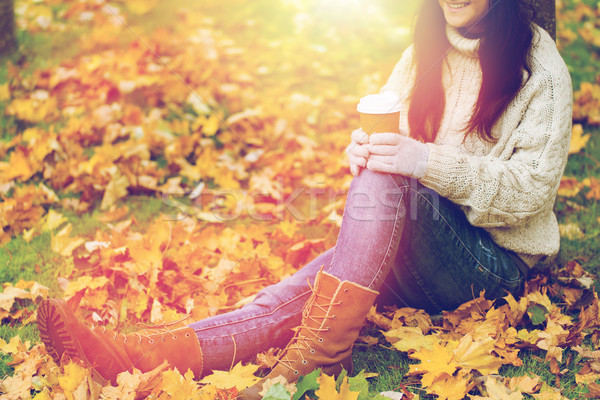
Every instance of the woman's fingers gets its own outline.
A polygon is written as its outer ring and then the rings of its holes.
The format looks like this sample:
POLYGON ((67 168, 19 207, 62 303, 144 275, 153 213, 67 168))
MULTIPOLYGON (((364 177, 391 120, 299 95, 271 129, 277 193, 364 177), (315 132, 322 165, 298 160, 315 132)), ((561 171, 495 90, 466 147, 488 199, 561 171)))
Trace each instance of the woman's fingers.
POLYGON ((372 154, 368 157, 368 161, 372 160, 375 161, 382 163, 389 164, 394 164, 394 157, 387 155, 382 155, 372 154))
POLYGON ((370 170, 375 171, 387 173, 396 173, 393 165, 388 163, 381 162, 377 160, 374 160, 370 158, 367 164, 367 168, 370 170))
POLYGON ((368 152, 373 155, 373 154, 378 155, 388 155, 386 156, 394 155, 398 153, 398 146, 394 145, 375 145, 371 144, 367 146, 364 146, 368 148, 368 152))
POLYGON ((355 145, 351 150, 349 154, 352 154, 359 157, 365 157, 365 158, 369 156, 369 150, 367 145, 355 145))
POLYGON ((355 164, 351 163, 350 164, 350 171, 353 176, 356 176, 358 172, 359 168, 359 166, 355 164))
POLYGON ((367 159, 364 157, 357 156, 353 154, 349 154, 348 158, 350 163, 351 164, 355 164, 360 166, 365 167, 367 163, 367 159))
POLYGON ((387 132, 385 133, 374 133, 369 136, 369 143, 372 145, 397 145, 401 140, 402 136, 396 133, 387 132))
POLYGON ((350 155, 352 154, 356 156, 363 157, 368 157, 369 153, 369 151, 367 145, 360 145, 353 142, 349 144, 345 150, 346 155, 350 155))
POLYGON ((365 144, 369 143, 369 135, 367 135, 362 129, 358 129, 354 131, 353 131, 351 135, 351 137, 352 141, 358 144, 365 144))

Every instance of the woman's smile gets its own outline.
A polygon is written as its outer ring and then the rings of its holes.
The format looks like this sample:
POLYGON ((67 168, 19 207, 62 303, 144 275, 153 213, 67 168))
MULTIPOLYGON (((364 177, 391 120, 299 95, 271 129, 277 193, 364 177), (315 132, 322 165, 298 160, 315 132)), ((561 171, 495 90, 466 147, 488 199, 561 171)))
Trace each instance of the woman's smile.
POLYGON ((447 23, 456 28, 467 28, 473 33, 477 32, 482 30, 482 22, 486 13, 489 11, 489 0, 483 0, 458 1, 446 0, 438 0, 439 4, 443 11, 447 23))
POLYGON ((452 9, 460 9, 465 7, 469 5, 469 3, 448 3, 448 6, 452 9))

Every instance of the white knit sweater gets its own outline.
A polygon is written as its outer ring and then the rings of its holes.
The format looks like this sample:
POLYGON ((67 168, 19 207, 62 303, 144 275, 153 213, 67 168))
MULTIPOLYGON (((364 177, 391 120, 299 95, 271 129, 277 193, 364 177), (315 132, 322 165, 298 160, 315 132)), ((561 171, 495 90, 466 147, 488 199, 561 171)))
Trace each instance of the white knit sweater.
MULTIPOLYGON (((440 130, 434 143, 429 144, 430 156, 425 175, 420 182, 461 207, 472 225, 485 228, 499 245, 517 253, 531 266, 545 255, 552 256, 558 252, 560 240, 557 220, 553 208, 562 174, 567 160, 572 120, 572 90, 570 76, 553 40, 544 30, 536 25, 533 45, 530 55, 532 75, 506 110, 492 130, 496 142, 490 143, 479 139, 477 135, 470 135, 464 140, 465 128, 478 97, 482 77, 477 51, 480 40, 463 38, 454 28, 447 27, 447 35, 452 47, 445 60, 443 70, 443 84, 446 96, 446 106, 440 130)), ((415 78, 413 63, 414 50, 412 46, 405 51, 382 90, 395 90, 403 100, 400 128, 408 132, 409 93, 415 78)))

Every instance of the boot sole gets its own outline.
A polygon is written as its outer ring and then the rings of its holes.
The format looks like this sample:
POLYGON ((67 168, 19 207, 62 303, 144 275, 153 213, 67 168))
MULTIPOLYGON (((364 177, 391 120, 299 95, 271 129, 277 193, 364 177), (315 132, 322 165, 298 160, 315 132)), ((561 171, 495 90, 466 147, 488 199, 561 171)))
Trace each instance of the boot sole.
POLYGON ((65 310, 68 306, 64 301, 56 299, 47 299, 42 302, 38 308, 38 312, 37 323, 40 334, 40 338, 43 343, 47 351, 51 356, 56 364, 60 365, 61 360, 65 354, 71 359, 78 359, 84 362, 88 367, 92 368, 92 378, 97 382, 103 384, 109 382, 97 372, 85 355, 83 349, 76 336, 72 334, 69 328, 69 321, 70 310, 65 310))
POLYGON ((78 349, 77 339, 71 335, 68 326, 66 314, 58 300, 54 299, 43 300, 38 309, 37 323, 40 334, 40 339, 44 344, 48 353, 52 356, 53 360, 58 364, 65 353, 72 358, 79 358, 87 362, 86 358, 78 349))

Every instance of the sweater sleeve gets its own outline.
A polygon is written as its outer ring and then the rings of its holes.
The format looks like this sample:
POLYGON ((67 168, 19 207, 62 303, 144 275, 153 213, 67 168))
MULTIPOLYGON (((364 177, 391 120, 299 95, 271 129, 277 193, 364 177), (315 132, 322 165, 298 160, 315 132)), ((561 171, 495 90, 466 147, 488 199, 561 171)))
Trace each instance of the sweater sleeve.
POLYGON ((552 209, 567 159, 572 123, 572 92, 570 76, 564 64, 552 70, 545 69, 537 63, 537 78, 532 76, 506 111, 499 127, 499 141, 489 154, 481 156, 462 153, 455 146, 429 144, 430 156, 425 176, 420 180, 422 184, 434 190, 442 196, 462 206, 471 224, 487 228, 515 226, 525 224, 534 216, 552 209), (511 118, 518 122, 510 123, 511 118))

